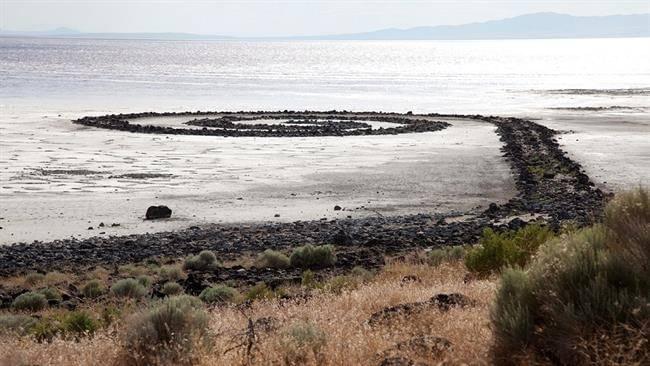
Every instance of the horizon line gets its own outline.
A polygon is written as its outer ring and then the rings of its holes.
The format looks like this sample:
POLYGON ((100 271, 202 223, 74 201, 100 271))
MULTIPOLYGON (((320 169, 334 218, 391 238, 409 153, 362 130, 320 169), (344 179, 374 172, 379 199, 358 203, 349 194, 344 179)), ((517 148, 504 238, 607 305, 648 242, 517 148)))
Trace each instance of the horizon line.
MULTIPOLYGON (((527 16, 540 15, 546 15, 567 16, 577 18, 600 18, 622 16, 650 16, 650 12, 644 13, 597 15, 593 16, 585 15, 574 15, 566 13, 550 12, 545 12, 525 13, 510 17, 493 19, 489 20, 455 24, 422 25, 403 28, 395 27, 376 28, 376 29, 355 32, 335 33, 330 33, 313 35, 282 35, 268 36, 254 35, 250 36, 218 34, 196 33, 184 31, 129 31, 125 32, 101 31, 85 31, 65 26, 60 26, 52 29, 44 30, 12 30, 0 28, 0 36, 28 36, 31 34, 37 37, 50 38, 68 38, 78 36, 88 36, 92 39, 92 35, 114 35, 118 36, 139 35, 171 35, 195 37, 203 37, 210 41, 209 37, 215 37, 211 40, 260 40, 264 39, 269 40, 287 40, 291 39, 298 40, 302 39, 304 40, 317 39, 321 37, 341 37, 375 33, 385 31, 406 31, 424 28, 451 27, 458 27, 503 21, 527 16), (69 33, 55 34, 62 31, 69 33)), ((616 38, 611 35, 603 38, 616 38)), ((631 36, 625 36, 621 38, 626 38, 631 36)), ((197 40, 195 39, 184 39, 187 40, 197 40)))

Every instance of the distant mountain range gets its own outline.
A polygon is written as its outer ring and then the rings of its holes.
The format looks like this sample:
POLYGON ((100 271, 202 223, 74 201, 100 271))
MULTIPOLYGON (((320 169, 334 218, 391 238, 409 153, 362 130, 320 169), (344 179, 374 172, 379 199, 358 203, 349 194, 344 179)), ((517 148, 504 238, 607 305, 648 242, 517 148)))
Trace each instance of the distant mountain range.
POLYGON ((148 39, 171 40, 250 40, 254 39, 271 40, 462 40, 503 39, 576 38, 650 37, 650 14, 598 16, 576 16, 554 13, 535 13, 506 19, 460 25, 434 26, 427 26, 404 29, 392 28, 360 33, 312 36, 278 37, 234 37, 215 35, 202 35, 187 33, 85 33, 66 28, 59 28, 51 31, 35 32, 0 31, 0 36, 27 37, 44 37, 98 39, 148 39))
POLYGON ((95 39, 130 39, 153 40, 225 40, 238 39, 233 37, 214 35, 204 35, 188 33, 176 33, 172 32, 158 33, 86 33, 67 28, 58 28, 48 31, 12 31, 0 30, 0 37, 30 37, 53 38, 95 39))

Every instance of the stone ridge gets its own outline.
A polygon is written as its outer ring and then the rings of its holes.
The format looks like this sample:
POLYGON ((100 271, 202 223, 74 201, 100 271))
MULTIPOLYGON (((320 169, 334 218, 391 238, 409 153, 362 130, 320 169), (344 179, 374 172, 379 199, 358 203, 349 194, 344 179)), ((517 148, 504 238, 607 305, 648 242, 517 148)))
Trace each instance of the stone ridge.
POLYGON ((84 117, 72 122, 85 126, 138 133, 238 137, 284 137, 389 135, 408 133, 432 132, 441 130, 450 126, 448 123, 420 118, 413 118, 412 114, 396 114, 348 112, 344 111, 316 112, 262 112, 204 112, 198 111, 181 113, 160 113, 150 112, 129 114, 109 115, 94 117, 84 117), (170 127, 132 123, 128 121, 146 117, 185 116, 197 116, 214 115, 218 118, 197 118, 185 123, 203 128, 170 127), (247 121, 269 119, 275 120, 286 119, 294 123, 280 124, 265 124, 259 123, 255 125, 232 123, 238 121, 247 121), (373 121, 394 123, 399 125, 394 127, 373 129, 366 123, 359 121, 373 121), (304 121, 314 120, 318 123, 307 125, 304 121), (339 119, 343 122, 333 122, 339 119))

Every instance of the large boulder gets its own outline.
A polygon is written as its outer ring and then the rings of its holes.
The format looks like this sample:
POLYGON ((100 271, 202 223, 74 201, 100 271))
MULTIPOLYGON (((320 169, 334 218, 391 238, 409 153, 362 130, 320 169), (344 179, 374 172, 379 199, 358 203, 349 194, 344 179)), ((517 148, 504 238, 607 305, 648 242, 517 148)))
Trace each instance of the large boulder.
POLYGON ((172 211, 171 209, 166 206, 162 205, 158 206, 151 206, 147 209, 146 214, 146 219, 150 220, 153 219, 158 219, 167 218, 171 217, 172 211))

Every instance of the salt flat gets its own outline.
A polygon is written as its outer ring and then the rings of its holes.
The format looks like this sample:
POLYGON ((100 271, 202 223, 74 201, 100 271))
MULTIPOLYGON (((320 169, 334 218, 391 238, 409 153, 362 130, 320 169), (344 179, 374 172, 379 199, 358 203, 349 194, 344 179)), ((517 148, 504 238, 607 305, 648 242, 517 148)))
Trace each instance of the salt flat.
POLYGON ((405 214, 469 209, 496 201, 505 201, 514 194, 509 168, 501 156, 500 143, 492 125, 466 119, 443 119, 453 125, 445 130, 429 133, 375 136, 276 138, 228 138, 209 136, 145 135, 83 127, 72 124, 69 118, 40 118, 27 123, 21 117, 3 122, 0 144, 4 158, 0 163, 2 178, 0 219, 0 243, 135 233, 169 230, 205 223, 225 223, 304 220, 353 216, 405 214), (144 221, 143 216, 147 206, 155 204, 166 204, 175 211, 170 221, 144 221), (334 205, 339 205, 344 209, 335 212, 334 205))

